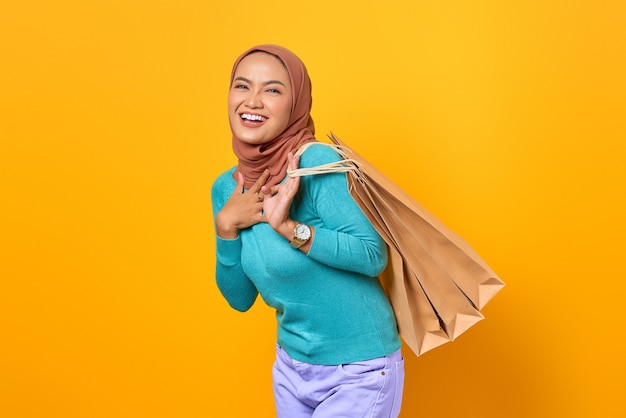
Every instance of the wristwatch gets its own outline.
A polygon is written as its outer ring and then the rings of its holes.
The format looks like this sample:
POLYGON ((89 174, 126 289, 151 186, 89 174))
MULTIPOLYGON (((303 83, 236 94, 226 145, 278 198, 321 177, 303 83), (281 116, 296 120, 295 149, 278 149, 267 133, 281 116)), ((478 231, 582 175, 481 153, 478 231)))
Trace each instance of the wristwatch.
POLYGON ((294 229, 294 237, 289 243, 292 248, 297 249, 306 243, 311 237, 311 228, 307 225, 302 223, 298 223, 294 229))

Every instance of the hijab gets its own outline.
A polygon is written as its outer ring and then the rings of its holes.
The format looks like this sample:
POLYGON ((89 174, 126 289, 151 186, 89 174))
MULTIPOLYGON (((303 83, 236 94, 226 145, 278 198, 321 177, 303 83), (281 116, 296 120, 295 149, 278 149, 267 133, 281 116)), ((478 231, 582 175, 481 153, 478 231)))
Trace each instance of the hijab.
POLYGON ((245 143, 233 134, 232 143, 233 150, 238 159, 238 166, 232 176, 237 180, 236 173, 241 172, 244 176, 246 189, 250 188, 267 167, 270 171, 270 176, 266 184, 272 186, 279 184, 286 175, 288 166, 287 156, 289 152, 295 152, 303 143, 315 141, 315 132, 313 120, 310 115, 312 103, 311 88, 311 82, 304 64, 295 54, 281 46, 265 44, 253 47, 239 56, 233 66, 231 74, 231 86, 233 81, 238 64, 247 56, 255 52, 264 52, 273 55, 282 61, 288 72, 292 89, 292 104, 291 113, 287 128, 276 138, 266 143, 254 145, 245 143))

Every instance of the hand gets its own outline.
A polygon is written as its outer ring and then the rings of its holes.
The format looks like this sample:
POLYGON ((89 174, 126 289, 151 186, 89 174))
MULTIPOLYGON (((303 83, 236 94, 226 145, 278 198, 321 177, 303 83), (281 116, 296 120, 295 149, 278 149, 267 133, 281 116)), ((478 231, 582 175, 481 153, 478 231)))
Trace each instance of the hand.
POLYGON ((266 221, 265 217, 262 212, 264 195, 261 191, 261 186, 265 184, 269 176, 269 171, 266 169, 260 177, 248 191, 244 192, 244 176, 238 172, 238 182, 232 194, 224 206, 218 213, 216 217, 216 231, 218 236, 225 239, 233 239, 237 238, 239 231, 250 227, 258 223, 266 221))
MULTIPOLYGON (((293 200, 299 188, 300 177, 288 177, 283 184, 271 187, 265 186, 261 187, 261 192, 264 196, 263 203, 263 209, 266 220, 273 229, 287 239, 293 238, 293 230, 296 224, 289 216, 289 210, 293 200)), ((294 156, 293 153, 288 153, 288 165, 290 169, 297 169, 299 165, 299 158, 294 156)))

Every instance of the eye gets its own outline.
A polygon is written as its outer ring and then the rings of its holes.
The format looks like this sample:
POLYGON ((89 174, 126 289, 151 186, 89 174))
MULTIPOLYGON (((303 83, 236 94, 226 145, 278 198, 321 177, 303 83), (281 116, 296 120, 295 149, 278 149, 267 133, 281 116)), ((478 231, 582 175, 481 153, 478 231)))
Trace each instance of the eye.
POLYGON ((249 88, 244 84, 235 84, 234 86, 233 84, 233 89, 237 89, 244 90, 249 88))
POLYGON ((275 88, 270 88, 266 90, 269 93, 276 94, 280 94, 281 92, 281 91, 275 88))

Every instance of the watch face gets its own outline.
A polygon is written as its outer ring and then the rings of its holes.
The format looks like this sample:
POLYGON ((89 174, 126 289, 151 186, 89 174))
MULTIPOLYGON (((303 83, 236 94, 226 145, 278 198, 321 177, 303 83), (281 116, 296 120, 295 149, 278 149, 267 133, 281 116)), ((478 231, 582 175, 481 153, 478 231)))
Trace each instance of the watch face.
POLYGON ((297 226, 295 230, 295 234, 298 239, 305 240, 309 239, 311 234, 310 228, 306 225, 302 224, 297 225, 297 226))

